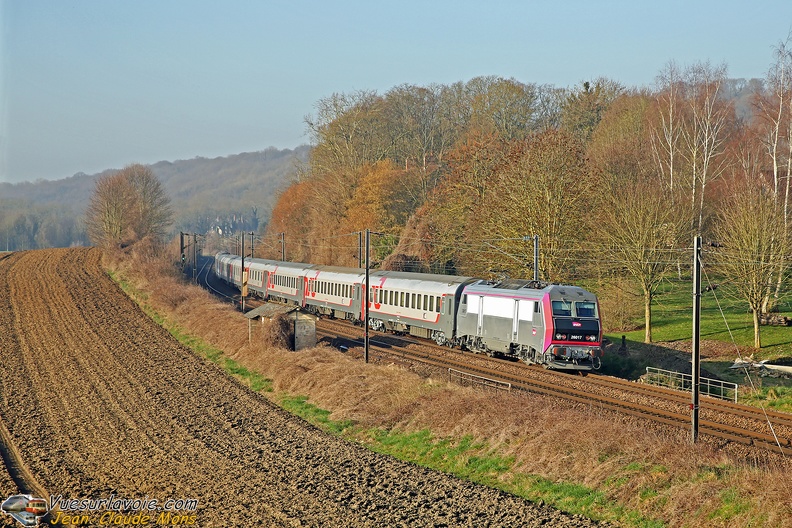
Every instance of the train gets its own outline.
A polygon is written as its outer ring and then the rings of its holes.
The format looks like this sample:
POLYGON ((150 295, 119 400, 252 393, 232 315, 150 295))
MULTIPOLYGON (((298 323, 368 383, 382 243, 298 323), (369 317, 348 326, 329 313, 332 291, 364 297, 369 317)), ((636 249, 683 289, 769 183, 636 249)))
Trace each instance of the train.
MULTIPOLYGON (((379 270, 369 272, 369 327, 375 331, 399 333, 432 340, 438 344, 478 353, 515 359, 552 369, 585 373, 600 368, 603 355, 599 305, 596 295, 580 287, 516 279, 493 281, 472 277, 379 270)), ((244 258, 244 276, 242 256, 221 252, 214 255, 213 272, 218 278, 240 289, 245 276, 248 294, 262 298, 296 305, 311 313, 364 324, 365 318, 365 269, 289 262, 254 258, 244 258)))

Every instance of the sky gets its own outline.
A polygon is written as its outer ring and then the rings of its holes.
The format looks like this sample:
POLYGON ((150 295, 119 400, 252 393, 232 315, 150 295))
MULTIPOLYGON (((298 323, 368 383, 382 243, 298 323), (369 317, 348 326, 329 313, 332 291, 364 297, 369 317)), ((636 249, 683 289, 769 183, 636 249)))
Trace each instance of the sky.
POLYGON ((773 50, 792 30, 791 0, 666 0, 649 2, 638 0, 433 0, 316 0, 0 0, 0 183, 65 178, 79 172, 90 174, 131 164, 219 156, 309 144, 304 118, 315 113, 317 101, 335 94, 371 89, 381 94, 400 84, 449 84, 489 74, 528 83, 570 87, 605 76, 628 87, 652 87, 658 73, 671 59, 682 67, 704 61, 727 65, 730 78, 763 78, 773 60, 773 50))

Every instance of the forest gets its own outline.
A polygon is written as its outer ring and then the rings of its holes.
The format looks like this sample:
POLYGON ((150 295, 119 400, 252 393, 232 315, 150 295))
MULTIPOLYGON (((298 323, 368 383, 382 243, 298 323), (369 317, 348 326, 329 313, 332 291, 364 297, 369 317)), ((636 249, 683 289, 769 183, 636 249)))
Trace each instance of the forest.
MULTIPOLYGON (((224 231, 257 230, 268 218, 278 191, 290 178, 296 167, 307 159, 310 147, 302 146, 293 150, 269 148, 262 151, 243 153, 210 159, 199 157, 187 160, 163 161, 148 166, 162 184, 173 206, 173 220, 170 234, 186 231, 204 233, 216 228, 224 231)), ((0 250, 19 250, 86 245, 91 243, 85 226, 85 212, 100 180, 111 177, 124 169, 109 169, 94 175, 80 173, 60 180, 17 183, 0 183, 0 250)))
POLYGON ((629 294, 640 298, 646 325, 645 341, 651 342, 652 305, 659 288, 670 275, 690 275, 694 235, 704 238, 706 267, 733 287, 754 315, 758 348, 760 314, 774 311, 789 290, 790 202, 789 175, 792 162, 792 56, 789 39, 769 54, 767 78, 749 81, 729 79, 727 67, 704 62, 683 66, 671 61, 658 72, 654 88, 634 89, 603 77, 566 89, 492 76, 446 85, 399 85, 382 94, 365 90, 333 94, 320 100, 305 122, 312 139, 311 155, 294 182, 278 197, 258 251, 261 256, 280 259, 282 236, 287 260, 358 267, 359 232, 373 231, 371 266, 502 279, 533 277, 533 236, 540 240, 539 276, 543 281, 583 283, 597 290, 613 329, 629 294))

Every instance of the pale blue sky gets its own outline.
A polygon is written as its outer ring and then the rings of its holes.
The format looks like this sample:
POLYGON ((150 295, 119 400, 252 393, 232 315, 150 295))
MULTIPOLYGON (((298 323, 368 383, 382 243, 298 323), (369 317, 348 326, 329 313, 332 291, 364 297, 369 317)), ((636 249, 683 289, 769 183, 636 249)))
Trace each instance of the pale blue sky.
POLYGON ((482 75, 496 75, 525 82, 568 87, 603 75, 629 86, 651 86, 658 72, 672 59, 683 66, 703 61, 728 64, 730 78, 763 77, 773 59, 772 50, 792 30, 792 0, 664 0, 648 3, 637 0, 457 1, 339 1, 95 0, 0 0, 0 181, 59 179, 81 172, 92 173, 133 163, 221 156, 273 147, 290 149, 307 142, 303 117, 314 112, 315 102, 334 93, 367 89, 382 93, 399 84, 454 83, 482 75))

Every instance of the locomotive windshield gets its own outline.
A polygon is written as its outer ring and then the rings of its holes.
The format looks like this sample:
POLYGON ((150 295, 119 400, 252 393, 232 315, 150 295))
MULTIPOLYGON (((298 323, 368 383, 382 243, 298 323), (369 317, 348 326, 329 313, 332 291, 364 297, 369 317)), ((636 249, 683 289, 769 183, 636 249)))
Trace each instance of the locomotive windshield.
POLYGON ((560 300, 552 300, 552 306, 553 316, 572 316, 572 303, 568 301, 560 300))
POLYGON ((584 302, 576 302, 575 306, 577 317, 596 317, 596 304, 593 302, 586 301, 584 302))
POLYGON ((560 317, 569 317, 573 316, 578 317, 596 317, 596 303, 589 301, 584 301, 574 302, 562 300, 554 300, 552 303, 553 316, 560 317), (573 304, 574 306, 574 314, 573 313, 573 304))

